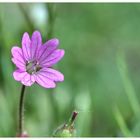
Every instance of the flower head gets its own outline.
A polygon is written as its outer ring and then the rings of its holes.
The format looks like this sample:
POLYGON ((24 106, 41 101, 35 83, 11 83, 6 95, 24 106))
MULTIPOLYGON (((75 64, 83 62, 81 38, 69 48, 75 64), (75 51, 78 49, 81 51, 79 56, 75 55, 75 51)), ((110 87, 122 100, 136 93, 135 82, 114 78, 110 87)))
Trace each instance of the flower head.
POLYGON ((14 71, 13 76, 16 81, 20 81, 23 85, 28 86, 30 86, 36 82, 37 83, 42 86, 46 88, 53 88, 56 86, 55 82, 60 82, 64 80, 64 78, 63 74, 56 70, 52 69, 52 66, 62 59, 62 58, 64 55, 64 50, 60 49, 58 49, 59 41, 58 39, 52 39, 43 44, 42 43, 42 39, 41 35, 39 31, 34 31, 31 38, 30 38, 27 32, 24 33, 22 39, 22 48, 20 48, 16 46, 13 47, 11 51, 12 53, 12 62, 16 65, 17 69, 14 71))
POLYGON ((25 131, 21 134, 16 136, 19 137, 29 137, 28 133, 25 131))

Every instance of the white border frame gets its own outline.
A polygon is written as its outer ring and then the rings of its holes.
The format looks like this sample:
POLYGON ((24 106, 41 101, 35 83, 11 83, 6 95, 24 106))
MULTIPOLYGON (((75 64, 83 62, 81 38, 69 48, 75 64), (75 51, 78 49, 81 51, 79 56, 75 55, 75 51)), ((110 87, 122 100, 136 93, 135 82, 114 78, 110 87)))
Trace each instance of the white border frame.
POLYGON ((0 0, 0 3, 12 3, 10 2, 19 3, 33 3, 31 2, 39 3, 43 3, 41 2, 45 3, 43 2, 48 3, 140 3, 140 0, 0 0))

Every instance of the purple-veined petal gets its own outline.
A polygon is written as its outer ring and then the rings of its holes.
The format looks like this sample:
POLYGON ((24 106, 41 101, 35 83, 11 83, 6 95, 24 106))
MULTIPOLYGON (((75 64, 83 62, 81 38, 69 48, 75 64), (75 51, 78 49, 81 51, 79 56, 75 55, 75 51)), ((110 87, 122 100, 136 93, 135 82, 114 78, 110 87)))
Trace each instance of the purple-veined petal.
POLYGON ((55 50, 56 50, 59 44, 59 40, 55 38, 53 39, 52 39, 46 42, 46 43, 42 45, 39 51, 38 56, 39 61, 41 61, 45 60, 47 56, 53 52, 55 50))
POLYGON ((56 49, 58 50, 52 51, 54 52, 50 54, 45 60, 41 61, 40 60, 40 65, 43 67, 50 67, 55 64, 59 61, 61 60, 65 53, 65 51, 61 49, 56 49))
POLYGON ((51 68, 43 68, 39 71, 40 75, 41 75, 45 77, 47 77, 52 80, 57 82, 60 81, 64 81, 64 75, 60 72, 51 68))
POLYGON ((22 40, 22 48, 24 57, 27 61, 31 59, 31 54, 30 49, 31 41, 28 33, 26 31, 23 35, 22 40))
POLYGON ((13 72, 13 76, 16 81, 21 81, 21 79, 25 76, 26 72, 19 69, 18 69, 13 72))
POLYGON ((26 72, 27 71, 23 71, 19 69, 18 69, 13 72, 13 76, 16 81, 22 81, 20 82, 26 86, 31 86, 35 81, 34 77, 26 72))
POLYGON ((21 63, 22 62, 18 59, 14 58, 11 59, 12 61, 16 66, 18 68, 24 71, 26 68, 25 64, 21 63))
POLYGON ((34 31, 36 32, 33 32, 31 39, 31 54, 32 58, 36 58, 37 55, 40 48, 42 44, 42 39, 41 35, 39 31, 34 31))
POLYGON ((25 70, 25 64, 26 66, 25 62, 22 51, 22 49, 18 47, 13 47, 11 50, 13 58, 12 57, 12 61, 19 69, 24 70, 25 70))
POLYGON ((25 62, 23 55, 22 50, 22 49, 17 46, 13 46, 15 47, 12 47, 11 52, 13 57, 18 59, 19 58, 24 64, 25 62))
POLYGON ((21 83, 26 86, 31 86, 35 81, 34 77, 26 72, 26 73, 22 79, 21 78, 21 83))
POLYGON ((42 75, 38 72, 38 73, 33 75, 35 79, 35 80, 37 83, 45 88, 55 88, 56 84, 50 79, 42 75))

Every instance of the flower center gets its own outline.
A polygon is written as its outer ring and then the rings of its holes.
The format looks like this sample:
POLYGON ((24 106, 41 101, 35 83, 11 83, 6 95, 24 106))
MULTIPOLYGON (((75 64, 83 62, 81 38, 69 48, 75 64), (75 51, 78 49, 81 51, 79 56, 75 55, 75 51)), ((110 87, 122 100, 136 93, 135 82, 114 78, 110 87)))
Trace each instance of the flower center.
POLYGON ((36 61, 30 61, 28 62, 27 62, 26 66, 26 70, 29 74, 33 74, 40 70, 42 68, 38 65, 40 64, 36 61))

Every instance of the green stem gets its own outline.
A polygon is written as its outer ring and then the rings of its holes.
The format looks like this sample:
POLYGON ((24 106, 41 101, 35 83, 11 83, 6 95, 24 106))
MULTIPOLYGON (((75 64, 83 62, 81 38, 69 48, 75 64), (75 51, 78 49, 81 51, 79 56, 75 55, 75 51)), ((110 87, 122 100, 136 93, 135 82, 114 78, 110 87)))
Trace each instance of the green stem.
POLYGON ((117 122, 123 135, 126 137, 131 137, 134 135, 132 133, 127 126, 127 125, 118 107, 116 105, 113 110, 114 111, 114 115, 117 122))
MULTIPOLYGON (((5 44, 4 31, 3 31, 3 23, 2 22, 4 19, 3 19, 4 15, 3 15, 3 12, 2 9, 0 11, 1 12, 1 15, 0 15, 0 40, 1 40, 1 44, 0 44, 0 64, 2 66, 3 64, 2 64, 2 61, 3 59, 2 59, 2 55, 3 53, 1 53, 5 51, 3 46, 6 46, 6 44, 5 44)), ((0 85, 2 89, 4 87, 5 80, 3 74, 1 74, 1 76, 0 76, 0 85)), ((1 70, 2 70, 2 69, 1 70)), ((3 71, 2 71, 3 72, 3 71)))
POLYGON ((121 76, 125 91, 126 91, 125 93, 127 94, 128 98, 129 101, 134 112, 137 118, 138 115, 139 117, 140 112, 140 108, 139 110, 140 105, 138 101, 134 87, 129 77, 130 77, 129 74, 127 66, 125 59, 124 53, 120 50, 119 49, 117 56, 117 63, 119 70, 121 76))
MULTIPOLYGON (((56 5, 53 3, 48 3, 47 2, 46 7, 48 11, 48 25, 47 40, 48 40, 52 38, 54 33, 54 28, 56 16, 56 5)), ((50 99, 53 106, 53 110, 54 116, 56 115, 55 114, 59 114, 58 110, 58 105, 57 107, 56 101, 54 97, 54 89, 52 89, 50 95, 50 99)), ((56 116, 58 117, 55 117, 54 121, 54 124, 57 125, 59 118, 58 116, 60 115, 56 116)))
POLYGON ((47 39, 48 41, 51 37, 52 38, 54 31, 54 27, 56 16, 56 14, 55 7, 56 9, 55 4, 47 4, 48 14, 48 18, 49 26, 48 30, 47 39))
POLYGON ((19 8, 25 19, 26 20, 30 30, 32 33, 35 29, 35 28, 30 18, 29 14, 24 8, 23 4, 19 3, 18 4, 19 8))
POLYGON ((18 125, 19 129, 19 135, 22 135, 23 134, 23 130, 24 116, 24 106, 25 92, 25 87, 26 86, 22 85, 20 97, 19 108, 19 127, 18 125))

